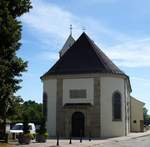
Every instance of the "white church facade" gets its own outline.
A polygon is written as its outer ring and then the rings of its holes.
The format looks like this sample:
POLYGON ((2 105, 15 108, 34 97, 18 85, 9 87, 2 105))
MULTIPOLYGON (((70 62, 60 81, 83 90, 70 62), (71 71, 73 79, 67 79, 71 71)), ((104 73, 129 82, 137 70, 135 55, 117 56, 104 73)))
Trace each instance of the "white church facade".
POLYGON ((57 133, 62 137, 68 137, 71 135, 74 137, 84 136, 85 137, 91 136, 92 137, 108 137, 123 136, 127 135, 130 131, 130 108, 131 104, 130 97, 131 89, 129 77, 114 64, 95 44, 87 35, 86 33, 82 33, 82 35, 75 41, 70 35, 69 37, 60 53, 60 57, 58 61, 54 64, 50 70, 44 74, 41 78, 43 82, 43 92, 44 108, 45 114, 47 121, 47 129, 50 137, 56 137, 57 133))

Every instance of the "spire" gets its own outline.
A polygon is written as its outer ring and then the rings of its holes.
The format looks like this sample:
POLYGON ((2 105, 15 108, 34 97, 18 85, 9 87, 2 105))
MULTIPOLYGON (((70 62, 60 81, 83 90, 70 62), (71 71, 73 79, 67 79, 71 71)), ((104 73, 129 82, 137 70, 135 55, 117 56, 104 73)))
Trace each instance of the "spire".
POLYGON ((69 27, 70 31, 70 34, 62 48, 59 53, 60 57, 63 56, 66 51, 73 45, 75 41, 73 37, 72 36, 72 30, 73 28, 71 23, 70 25, 70 29, 69 27))
POLYGON ((72 36, 72 25, 70 25, 70 34, 62 48, 59 53, 60 57, 63 56, 66 51, 74 44, 75 40, 72 36))

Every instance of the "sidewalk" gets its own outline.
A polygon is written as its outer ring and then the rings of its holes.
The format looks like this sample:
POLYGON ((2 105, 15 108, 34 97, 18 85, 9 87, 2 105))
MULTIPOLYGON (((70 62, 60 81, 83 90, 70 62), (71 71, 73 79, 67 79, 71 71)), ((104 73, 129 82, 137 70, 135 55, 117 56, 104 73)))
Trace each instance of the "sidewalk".
POLYGON ((149 131, 143 132, 131 133, 126 136, 120 137, 110 138, 106 139, 105 138, 106 142, 113 141, 119 141, 131 139, 135 139, 141 137, 149 136, 150 134, 150 130, 147 130, 149 131))
MULTIPOLYGON (((72 144, 69 144, 69 139, 60 139, 59 144, 62 147, 95 147, 109 143, 124 141, 132 139, 136 139, 137 138, 146 136, 150 135, 150 129, 149 131, 140 133, 131 133, 127 136, 119 137, 104 139, 99 139, 90 141, 88 140, 83 140, 81 144, 80 141, 81 140, 72 140, 72 144)), ((15 146, 22 147, 56 147, 56 139, 48 139, 46 143, 37 143, 34 141, 29 145, 19 145, 19 144, 15 142, 13 143, 14 142, 10 143, 12 142, 9 143, 15 146)))

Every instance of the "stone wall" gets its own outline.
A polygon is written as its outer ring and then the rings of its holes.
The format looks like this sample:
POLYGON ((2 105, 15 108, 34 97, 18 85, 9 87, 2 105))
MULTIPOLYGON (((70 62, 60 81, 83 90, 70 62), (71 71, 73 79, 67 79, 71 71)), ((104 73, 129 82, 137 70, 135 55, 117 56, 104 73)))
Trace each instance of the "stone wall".
POLYGON ((56 105, 56 134, 60 133, 59 134, 60 136, 64 136, 64 124, 65 126, 64 118, 64 114, 65 116, 64 112, 62 99, 63 93, 63 80, 62 78, 58 78, 57 81, 57 92, 56 96, 57 94, 56 105))
POLYGON ((57 78, 57 91, 56 110, 56 132, 62 137, 69 137, 69 136, 71 132, 71 126, 72 114, 75 112, 81 112, 84 114, 85 120, 85 133, 84 131, 85 137, 88 137, 90 133, 92 137, 100 137, 100 131, 101 133, 100 126, 100 79, 99 77, 95 77, 94 80, 94 105, 89 105, 85 104, 81 105, 76 105, 70 106, 72 105, 67 106, 63 106, 63 79, 61 78, 57 78))

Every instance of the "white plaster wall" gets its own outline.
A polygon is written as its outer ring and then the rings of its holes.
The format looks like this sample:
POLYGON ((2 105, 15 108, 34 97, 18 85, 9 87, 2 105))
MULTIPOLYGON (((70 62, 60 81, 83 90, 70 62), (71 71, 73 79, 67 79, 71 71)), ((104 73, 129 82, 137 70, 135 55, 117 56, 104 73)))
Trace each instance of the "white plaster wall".
POLYGON ((101 136, 104 137, 125 136, 125 99, 124 94, 125 96, 124 85, 124 80, 123 78, 109 77, 101 77, 101 136), (121 93, 122 97, 122 121, 113 121, 112 114, 112 95, 115 91, 119 91, 121 93))
POLYGON ((47 105, 48 103, 47 110, 47 129, 49 136, 56 136, 56 92, 57 80, 55 79, 51 79, 47 80, 44 80, 43 83, 43 88, 46 93, 47 93, 48 98, 47 105))
POLYGON ((65 105, 67 103, 89 103, 93 104, 94 91, 94 87, 93 89, 94 85, 93 78, 82 78, 80 79, 64 79, 63 82, 63 105, 65 105), (87 92, 87 98, 78 98, 74 99, 69 97, 69 93, 70 89, 85 89, 87 92))
POLYGON ((142 103, 138 101, 133 98, 131 98, 131 131, 136 132, 140 132, 141 131, 140 128, 140 120, 141 120, 145 119, 143 117, 143 103, 142 103), (136 120, 136 123, 132 122, 135 120, 136 120))

